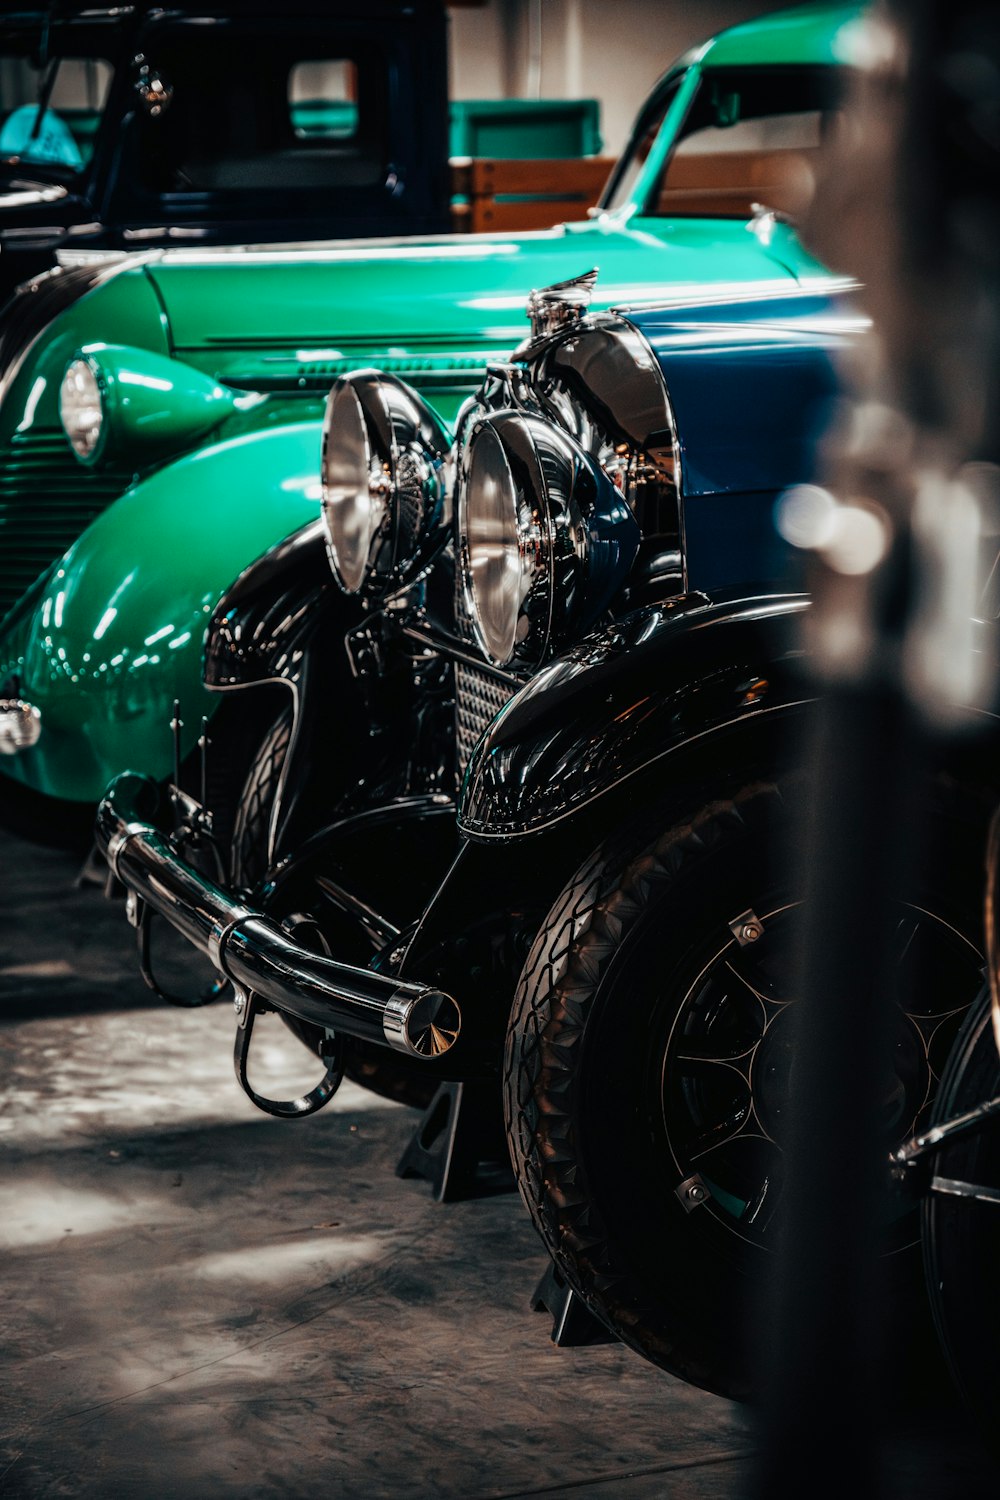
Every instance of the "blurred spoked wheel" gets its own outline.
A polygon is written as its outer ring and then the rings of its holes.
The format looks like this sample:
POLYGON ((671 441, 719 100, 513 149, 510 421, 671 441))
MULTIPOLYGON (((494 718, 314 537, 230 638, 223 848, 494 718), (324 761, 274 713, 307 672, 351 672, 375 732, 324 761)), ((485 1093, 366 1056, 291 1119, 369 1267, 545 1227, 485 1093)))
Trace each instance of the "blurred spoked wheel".
MULTIPOLYGON (((795 1087, 793 969, 800 905, 790 860, 789 835, 801 825, 807 784, 792 779, 751 783, 670 820, 665 831, 650 840, 648 822, 601 847, 567 885, 536 941, 520 979, 508 1036, 504 1080, 509 1142, 522 1195, 561 1273, 596 1315, 639 1353, 688 1380, 728 1396, 751 1397, 760 1371, 756 1318, 759 1288, 781 1219, 784 1128, 795 1087)), ((960 891, 959 863, 900 906, 897 921, 893 1063, 883 1090, 886 1150, 926 1120, 948 1049, 981 982, 981 958, 974 940, 975 904, 960 891)), ((918 1224, 912 1211, 887 1225, 887 1249, 917 1268, 918 1224)), ((844 1079, 845 1109, 850 1107, 850 1079, 844 1079)))

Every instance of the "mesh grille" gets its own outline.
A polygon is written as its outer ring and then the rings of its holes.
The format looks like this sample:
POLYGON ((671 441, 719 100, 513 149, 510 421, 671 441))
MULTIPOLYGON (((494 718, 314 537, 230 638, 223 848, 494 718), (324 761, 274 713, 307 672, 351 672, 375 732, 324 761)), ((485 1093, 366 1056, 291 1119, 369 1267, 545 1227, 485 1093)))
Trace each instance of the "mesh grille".
MULTIPOLYGON (((456 744, 456 768, 459 787, 473 749, 491 721, 513 695, 514 690, 487 671, 455 662, 456 744)), ((479 651, 462 582, 461 564, 456 560, 454 587, 454 634, 475 653, 479 651)))
POLYGON ((455 665, 456 724, 458 774, 461 779, 473 749, 488 725, 513 694, 513 690, 487 673, 459 662, 455 665))
POLYGON ((14 604, 40 573, 73 543, 91 521, 124 492, 132 475, 105 468, 89 469, 76 460, 61 429, 40 429, 14 434, 7 449, 0 450, 0 619, 14 604))

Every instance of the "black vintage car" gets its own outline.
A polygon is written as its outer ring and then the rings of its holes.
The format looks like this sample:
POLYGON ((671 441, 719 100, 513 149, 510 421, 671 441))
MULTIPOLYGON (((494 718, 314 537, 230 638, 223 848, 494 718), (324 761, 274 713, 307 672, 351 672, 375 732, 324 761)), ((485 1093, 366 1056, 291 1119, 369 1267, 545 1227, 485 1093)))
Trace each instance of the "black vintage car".
POLYGON ((161 6, 142 0, 131 6, 60 4, 6 7, 0 27, 0 294, 52 265, 57 251, 149 248, 171 244, 229 244, 445 231, 448 227, 446 20, 442 0, 334 0, 296 0, 279 11, 263 0, 161 6))
MULTIPOLYGON (((814 443, 837 387, 832 359, 860 323, 846 295, 825 290, 585 316, 588 277, 532 297, 533 336, 461 412, 454 442, 422 398, 395 378, 367 369, 336 381, 324 428, 324 517, 251 566, 219 605, 208 632, 205 682, 219 692, 253 688, 261 706, 258 750, 242 790, 197 795, 192 772, 157 827, 154 786, 128 774, 115 781, 99 811, 98 840, 122 883, 148 968, 150 916, 158 912, 207 955, 236 993, 238 1074, 253 1099, 276 1114, 305 1115, 326 1101, 344 1073, 418 1103, 442 1080, 462 1080, 506 1111, 511 1154, 525 1200, 564 1278, 616 1335, 669 1369, 716 1390, 747 1394, 757 1373, 747 1294, 766 1257, 780 1196, 782 1120, 790 1084, 787 1018, 799 888, 779 838, 810 793, 787 730, 802 716, 799 627, 808 599, 788 592, 786 553, 770 518, 776 495, 810 478, 814 443), (277 1009, 323 1062, 323 1077, 296 1100, 265 1100, 246 1077, 251 1035, 260 1009, 277 1009)), ((940 984, 903 1006, 886 1145, 901 1142, 926 1118, 943 1055, 982 979, 969 901, 930 872, 901 913, 901 965, 947 985, 947 1014, 939 1014, 940 984)), ((912 1214, 895 1229, 899 1248, 916 1240, 912 1214)), ((963 828, 943 818, 942 839, 961 840, 963 828)))

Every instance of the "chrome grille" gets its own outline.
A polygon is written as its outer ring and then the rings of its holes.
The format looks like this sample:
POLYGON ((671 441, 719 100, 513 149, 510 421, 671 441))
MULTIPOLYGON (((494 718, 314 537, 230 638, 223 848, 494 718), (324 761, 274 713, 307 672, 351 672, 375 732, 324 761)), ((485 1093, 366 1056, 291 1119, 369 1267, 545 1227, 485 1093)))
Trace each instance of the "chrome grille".
POLYGON ((100 466, 92 469, 80 464, 74 456, 61 429, 52 428, 13 434, 9 445, 0 451, 0 619, 11 608, 40 573, 71 546, 90 522, 125 491, 133 474, 100 466))
POLYGON ((473 749, 490 722, 513 695, 513 690, 486 672, 456 661, 455 672, 456 725, 458 775, 460 780, 473 749))
MULTIPOLYGON (((455 662, 456 759, 457 780, 460 784, 473 749, 491 721, 513 695, 514 689, 487 670, 455 662)), ((456 559, 454 587, 454 634, 477 655, 479 650, 467 606, 460 564, 456 559)))

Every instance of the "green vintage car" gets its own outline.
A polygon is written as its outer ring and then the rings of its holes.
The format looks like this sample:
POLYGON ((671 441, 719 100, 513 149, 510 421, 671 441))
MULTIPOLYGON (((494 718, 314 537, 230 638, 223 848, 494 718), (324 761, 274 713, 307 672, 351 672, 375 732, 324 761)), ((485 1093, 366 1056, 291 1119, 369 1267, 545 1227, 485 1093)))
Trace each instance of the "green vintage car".
POLYGON ((786 220, 808 190, 812 160, 833 114, 845 28, 858 16, 855 6, 809 5, 736 27, 684 55, 655 87, 591 221, 530 234, 313 245, 309 248, 157 251, 133 257, 81 257, 25 286, 9 306, 0 334, 0 611, 9 610, 0 633, 0 803, 42 816, 45 806, 90 805, 125 765, 164 780, 173 769, 169 724, 175 699, 185 704, 180 754, 192 754, 202 718, 217 707, 201 686, 202 629, 221 592, 254 558, 318 514, 322 402, 335 376, 367 364, 404 377, 449 421, 492 363, 502 362, 523 336, 528 292, 600 268, 595 308, 659 301, 729 299, 751 284, 759 295, 836 280, 803 250, 786 220))

